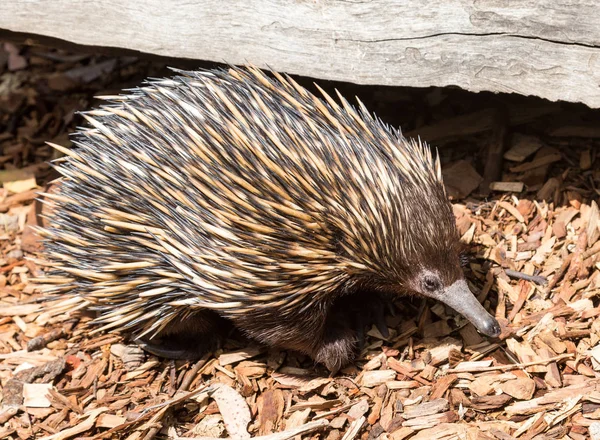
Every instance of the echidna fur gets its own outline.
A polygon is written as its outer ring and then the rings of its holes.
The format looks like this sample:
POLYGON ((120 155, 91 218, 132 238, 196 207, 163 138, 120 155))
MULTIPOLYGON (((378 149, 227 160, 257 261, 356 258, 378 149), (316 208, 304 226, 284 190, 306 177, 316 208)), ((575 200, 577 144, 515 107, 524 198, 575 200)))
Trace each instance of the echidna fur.
MULTIPOLYGON (((254 67, 221 70, 182 72, 172 79, 153 80, 125 95, 108 97, 106 106, 82 114, 92 127, 79 129, 73 138, 74 149, 53 146, 67 155, 54 164, 62 176, 59 193, 44 195, 51 208, 48 227, 42 230, 46 255, 55 267, 47 280, 77 304, 98 311, 97 330, 115 329, 150 339, 205 310, 214 311, 251 337, 267 344, 303 351, 334 369, 352 360, 352 329, 331 330, 334 300, 367 286, 383 291, 423 293, 413 284, 423 270, 436 272, 446 287, 463 278, 459 260, 459 241, 452 209, 445 194, 439 162, 421 141, 410 140, 369 113, 360 102, 358 111, 339 95, 339 103, 323 92, 323 101, 290 79, 273 72, 275 80, 254 67), (322 348, 334 338, 343 345, 328 351, 322 348)), ((486 314, 482 307, 471 313, 486 314)))

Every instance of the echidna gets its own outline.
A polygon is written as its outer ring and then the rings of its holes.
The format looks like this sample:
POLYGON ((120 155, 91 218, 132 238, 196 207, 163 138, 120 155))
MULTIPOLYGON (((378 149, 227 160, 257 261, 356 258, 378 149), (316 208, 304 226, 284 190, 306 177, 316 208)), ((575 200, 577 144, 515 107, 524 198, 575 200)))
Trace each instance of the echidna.
POLYGON ((189 354, 184 347, 171 344, 168 335, 181 335, 196 348, 205 348, 221 322, 228 322, 253 339, 271 346, 301 351, 334 371, 356 357, 357 330, 344 315, 345 298, 364 292, 365 307, 377 300, 377 292, 411 293, 440 300, 465 316, 483 335, 498 336, 499 326, 470 292, 460 265, 460 244, 452 208, 445 194, 439 162, 425 144, 407 138, 368 113, 360 101, 358 111, 339 95, 340 104, 321 90, 323 101, 289 78, 273 72, 273 79, 254 67, 177 73, 173 79, 153 80, 127 95, 107 97, 109 104, 83 114, 92 127, 80 130, 73 136, 74 150, 54 146, 66 155, 56 166, 62 177, 59 193, 45 195, 52 205, 48 228, 39 231, 45 238, 46 253, 54 268, 49 281, 56 281, 55 291, 72 293, 68 308, 85 307, 99 312, 97 330, 112 329, 129 332, 159 353, 173 358, 189 354))

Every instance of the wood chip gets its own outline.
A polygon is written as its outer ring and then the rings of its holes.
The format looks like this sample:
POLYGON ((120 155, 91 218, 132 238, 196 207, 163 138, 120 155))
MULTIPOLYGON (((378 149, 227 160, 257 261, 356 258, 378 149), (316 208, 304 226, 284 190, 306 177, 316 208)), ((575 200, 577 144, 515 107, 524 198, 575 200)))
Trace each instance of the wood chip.
POLYGON ((499 389, 503 392, 517 399, 522 400, 529 400, 532 398, 536 388, 535 383, 532 379, 524 378, 516 378, 518 379, 506 381, 505 383, 499 385, 499 389))
POLYGON ((247 428, 251 420, 251 414, 245 399, 236 391, 232 388, 224 384, 215 384, 216 389, 210 396, 216 401, 226 426, 229 435, 236 438, 251 438, 247 428))
POLYGON ((342 440, 352 440, 356 437, 366 421, 366 419, 364 416, 360 418, 355 420, 351 423, 349 428, 346 432, 342 438, 342 440))
POLYGON ((454 411, 449 411, 444 413, 438 414, 428 415, 404 421, 403 426, 418 430, 422 429, 431 428, 439 424, 444 423, 449 423, 454 422, 458 420, 458 414, 454 411))
POLYGON ((560 161, 563 157, 559 154, 550 154, 545 156, 523 164, 510 168, 510 172, 516 173, 523 172, 531 170, 560 161))
POLYGON ((360 418, 368 412, 369 408, 369 404, 367 400, 361 400, 361 401, 353 405, 349 411, 348 412, 348 416, 351 420, 355 420, 360 418))
POLYGON ((53 388, 51 384, 29 384, 27 383, 23 385, 23 404, 25 407, 40 408, 47 408, 51 406, 51 403, 47 396, 48 392, 53 388))
POLYGON ((269 390, 261 394, 257 402, 258 406, 259 435, 263 435, 270 434, 276 431, 282 419, 284 407, 284 399, 281 390, 269 390))
POLYGON ((523 191, 525 186, 523 182, 492 182, 489 186, 491 191, 508 192, 512 192, 519 193, 523 191))
POLYGON ((234 352, 226 353, 222 354, 219 358, 219 363, 222 367, 250 359, 259 355, 262 351, 257 347, 248 347, 248 348, 234 352))
MULTIPOLYGON (((148 439, 160 437, 167 425, 169 438, 251 438, 278 440, 307 438, 381 440, 471 438, 475 439, 566 438, 573 440, 600 437, 600 306, 596 303, 600 292, 600 159, 595 112, 549 102, 541 104, 515 94, 502 97, 503 109, 462 90, 449 88, 404 90, 336 83, 345 96, 360 95, 368 107, 393 126, 403 126, 408 134, 435 141, 461 239, 471 257, 464 275, 483 306, 501 322, 502 335, 493 340, 479 333, 472 324, 437 301, 396 296, 393 315, 386 313, 385 323, 390 335, 384 339, 375 325, 364 329, 364 348, 352 364, 333 376, 308 356, 289 350, 260 346, 232 332, 217 351, 196 362, 166 360, 147 353, 115 331, 90 334, 92 313, 66 312, 64 307, 41 312, 45 274, 44 244, 33 228, 47 223, 51 206, 36 200, 38 191, 59 192, 63 186, 47 163, 60 157, 45 141, 73 148, 68 134, 83 123, 77 112, 93 108, 92 94, 116 95, 124 84, 140 84, 144 78, 164 75, 164 61, 106 54, 76 54, 39 45, 0 44, 0 225, 0 378, 3 406, 0 410, 0 438, 111 438, 148 439)), ((71 293, 67 290, 51 293, 61 299, 71 293)), ((311 82, 297 77, 298 83, 312 87, 311 82)), ((352 325, 354 316, 339 316, 352 325)), ((333 84, 322 84, 330 92, 333 84)))
POLYGON ((468 161, 462 160, 444 169, 443 174, 444 181, 448 195, 454 199, 461 199, 466 197, 479 186, 483 179, 468 161))
POLYGON ((410 407, 405 408, 403 415, 404 419, 409 419, 421 417, 439 413, 447 410, 449 406, 448 401, 445 399, 438 398, 440 399, 435 399, 428 402, 417 405, 410 407))
POLYGON ((374 371, 367 371, 363 373, 360 383, 363 386, 370 388, 374 387, 395 379, 397 373, 393 370, 378 370, 374 371))
POLYGON ((509 161, 522 162, 531 156, 543 146, 543 144, 539 138, 533 136, 521 135, 518 134, 513 136, 510 148, 504 153, 504 158, 509 161))

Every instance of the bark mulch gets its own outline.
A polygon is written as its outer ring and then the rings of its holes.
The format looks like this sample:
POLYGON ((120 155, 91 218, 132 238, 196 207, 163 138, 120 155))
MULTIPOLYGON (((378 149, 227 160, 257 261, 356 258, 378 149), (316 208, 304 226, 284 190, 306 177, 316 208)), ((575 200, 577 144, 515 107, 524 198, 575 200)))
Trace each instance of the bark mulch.
MULTIPOLYGON (((177 438, 361 439, 600 439, 600 212, 599 113, 586 108, 509 95, 471 94, 455 89, 401 89, 335 84, 349 98, 357 93, 369 108, 410 135, 419 135, 439 148, 448 192, 452 198, 460 234, 473 252, 466 271, 471 288, 502 325, 502 335, 494 341, 479 335, 472 325, 439 303, 407 298, 397 298, 395 313, 387 318, 390 335, 386 340, 374 327, 368 333, 367 345, 356 364, 331 377, 307 358, 296 353, 267 349, 237 337, 228 341, 223 349, 195 363, 163 360, 147 354, 117 334, 88 335, 88 314, 54 316, 40 311, 33 279, 44 270, 26 257, 37 257, 43 249, 29 227, 40 222, 41 205, 33 198, 55 176, 46 161, 59 157, 44 141, 69 146, 68 136, 82 120, 74 112, 95 106, 94 94, 113 94, 148 77, 168 75, 163 62, 109 55, 68 53, 47 47, 20 47, 0 41, 0 235, 0 438, 17 439, 121 438, 126 439, 177 438)), ((335 85, 321 81, 327 90, 335 85)))

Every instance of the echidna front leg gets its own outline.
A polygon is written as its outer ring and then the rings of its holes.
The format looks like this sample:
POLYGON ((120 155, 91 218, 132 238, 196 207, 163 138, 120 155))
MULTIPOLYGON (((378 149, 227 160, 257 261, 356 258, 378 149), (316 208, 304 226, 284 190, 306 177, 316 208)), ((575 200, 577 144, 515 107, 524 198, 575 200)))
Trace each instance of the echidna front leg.
POLYGON ((355 359, 358 353, 359 343, 359 338, 356 331, 352 330, 347 321, 341 316, 336 313, 327 320, 321 341, 314 349, 313 358, 318 362, 323 364, 334 374, 339 370, 344 367, 355 359))
POLYGON ((335 316, 337 320, 346 322, 349 327, 355 331, 358 339, 357 346, 357 351, 361 351, 364 345, 365 339, 365 328, 375 325, 384 338, 389 337, 389 331, 385 318, 387 313, 393 313, 394 308, 393 301, 393 297, 386 294, 369 290, 362 290, 349 295, 338 298, 332 307, 335 312, 335 316))
POLYGON ((324 335, 321 343, 314 355, 315 360, 326 365, 330 371, 335 372, 354 360, 363 349, 365 341, 365 327, 375 324, 382 335, 387 338, 389 333, 385 320, 385 312, 393 307, 391 298, 379 293, 370 291, 362 291, 346 296, 342 296, 331 306, 329 314, 325 324, 324 335))
POLYGON ((357 338, 356 334, 338 314, 329 313, 331 308, 324 305, 316 305, 301 313, 294 312, 288 315, 282 314, 280 309, 276 308, 272 310, 265 309, 255 312, 251 312, 230 317, 236 327, 241 330, 249 337, 266 345, 300 352, 309 355, 316 361, 325 365, 330 371, 335 372, 353 361, 356 355, 357 338))

